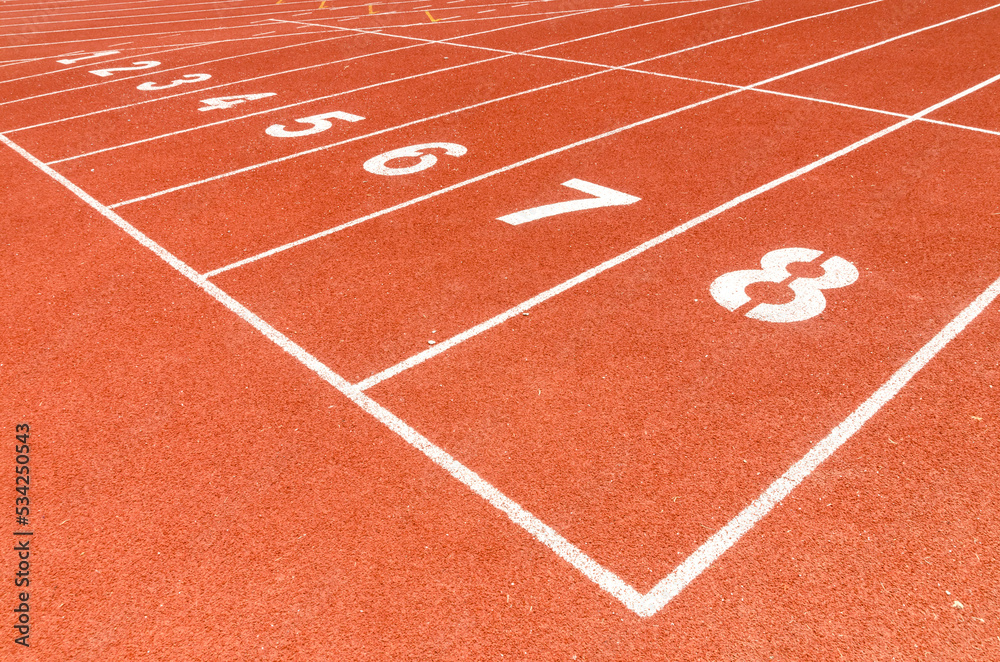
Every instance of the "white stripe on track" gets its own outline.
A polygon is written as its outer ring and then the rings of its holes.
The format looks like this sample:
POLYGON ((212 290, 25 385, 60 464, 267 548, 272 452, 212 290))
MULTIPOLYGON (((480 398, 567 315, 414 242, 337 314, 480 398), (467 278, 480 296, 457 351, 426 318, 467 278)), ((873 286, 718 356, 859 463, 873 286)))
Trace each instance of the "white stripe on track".
MULTIPOLYGON (((416 366, 544 302, 689 230, 716 216, 760 195, 907 126, 932 113, 999 80, 1000 74, 991 78, 931 106, 890 126, 745 193, 713 209, 592 268, 544 292, 457 335, 440 342, 429 348, 356 384, 357 388, 363 391, 406 370, 416 366)), ((210 277, 222 272, 218 269, 203 276, 210 277)))
MULTIPOLYGON (((111 207, 114 208, 142 201, 195 186, 263 167, 288 160, 292 158, 296 158, 344 144, 349 141, 339 141, 334 143, 295 153, 235 170, 230 171, 208 178, 203 179, 166 189, 142 196, 112 204, 111 207)), ((648 58, 634 62, 624 66, 617 66, 603 65, 559 58, 554 58, 550 56, 536 56, 546 59, 550 59, 572 63, 592 66, 601 68, 602 71, 597 72, 567 79, 558 83, 546 85, 527 92, 546 89, 555 85, 565 84, 573 82, 593 76, 618 70, 627 70, 625 67, 643 63, 651 60, 669 56, 674 53, 669 53, 664 55, 659 55, 652 58, 648 58)), ((292 247, 313 239, 321 237, 349 226, 349 225, 338 226, 338 227, 276 248, 252 257, 238 263, 221 268, 217 272, 245 264, 292 247)), ((406 38, 423 43, 429 43, 444 44, 502 53, 513 55, 526 55, 535 56, 529 51, 521 52, 482 47, 470 46, 462 44, 453 44, 448 40, 431 40, 416 38, 406 38)), ((883 0, 873 0, 871 1, 815 15, 792 20, 766 28, 755 30, 748 34, 756 33, 762 30, 775 28, 802 21, 825 16, 843 11, 865 6, 883 0)), ((787 75, 789 76, 804 70, 813 66, 817 66, 841 57, 846 57, 854 52, 850 52, 822 62, 815 65, 811 65, 801 68, 789 73, 757 83, 761 85, 772 81, 787 75)), ((389 130, 406 127, 420 122, 429 121, 444 116, 443 114, 438 114, 393 127, 389 130)), ((450 114, 467 110, 481 106, 484 102, 451 111, 445 114, 450 114)), ((356 137, 349 140, 350 141, 356 140, 374 135, 378 135, 388 130, 381 130, 381 131, 356 137)), ((48 123, 46 123, 11 130, 7 133, 11 133, 43 125, 48 123)), ((51 162, 56 163, 95 153, 97 151, 51 162)), ((686 52, 702 46, 696 46, 683 49, 677 52, 686 52)), ((500 101, 511 97, 507 96, 492 100, 490 102, 500 101)), ((582 143, 575 143, 564 148, 567 149, 582 143)), ((422 197, 412 201, 414 202, 426 199, 426 197, 422 197)), ((363 30, 357 30, 357 32, 368 34, 370 33, 363 30)), ((723 94, 712 98, 717 99, 727 95, 723 94)), ((652 119, 657 119, 668 115, 660 115, 652 119)), ((351 29, 337 28, 341 30, 356 31, 351 29)), ((603 134, 597 137, 604 137, 611 134, 603 134)), ((638 125, 631 125, 623 128, 630 128, 638 125)), ((349 223, 354 225, 361 220, 349 223)), ((398 209, 400 207, 394 207, 390 210, 398 209)), ((454 37, 450 39, 457 39, 462 37, 454 37)), ((369 216, 363 220, 374 217, 369 216)), ((473 183, 471 180, 465 183, 473 183)), ((497 30, 507 29, 506 27, 497 30)), ((383 211, 379 215, 387 212, 383 211)))
POLYGON ((613 573, 594 561, 554 530, 396 416, 356 388, 290 339, 212 283, 203 278, 186 264, 77 186, 0 133, 0 140, 159 257, 199 288, 211 296, 317 375, 448 473, 503 513, 511 520, 606 591, 633 609, 640 604, 643 596, 613 573))

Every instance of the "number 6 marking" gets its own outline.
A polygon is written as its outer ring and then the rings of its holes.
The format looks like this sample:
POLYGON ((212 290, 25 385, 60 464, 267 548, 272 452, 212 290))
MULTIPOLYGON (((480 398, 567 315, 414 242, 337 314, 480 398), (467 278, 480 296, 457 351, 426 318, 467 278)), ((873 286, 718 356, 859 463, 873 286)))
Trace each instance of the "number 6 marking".
MULTIPOLYGON (((795 278, 787 284, 796 297, 790 302, 783 304, 759 304, 746 313, 747 317, 763 321, 781 323, 803 321, 821 313, 826 308, 826 300, 822 290, 844 287, 855 282, 860 275, 855 266, 842 258, 834 256, 823 262, 824 275, 816 278, 795 278)), ((720 276, 710 285, 710 293, 719 304, 732 312, 751 300, 744 290, 749 284, 760 282, 770 282, 779 283, 790 277, 787 266, 794 262, 811 262, 821 255, 822 251, 803 248, 786 248, 772 251, 764 255, 760 262, 762 269, 735 271, 720 276)))
POLYGON ((467 148, 461 145, 450 143, 430 143, 410 146, 389 151, 369 159, 363 164, 363 168, 370 173, 387 176, 395 176, 416 173, 434 166, 437 161, 437 156, 433 154, 424 154, 423 150, 438 148, 445 150, 445 154, 452 156, 462 156, 467 152, 467 148), (418 162, 410 166, 404 167, 392 167, 385 165, 390 161, 403 158, 419 158, 418 162))
POLYGON ((327 118, 334 118, 350 122, 356 122, 366 118, 341 111, 334 111, 332 112, 311 116, 295 120, 297 122, 305 124, 313 124, 311 128, 299 130, 287 130, 284 125, 276 124, 268 127, 265 131, 268 135, 281 138, 305 136, 318 133, 327 130, 334 125, 327 118))
POLYGON ((151 91, 167 89, 173 87, 184 84, 202 82, 211 78, 211 74, 184 74, 181 79, 173 80, 171 83, 159 85, 153 82, 146 82, 137 86, 137 89, 144 91, 151 91))
POLYGON ((543 218, 570 212, 610 206, 620 206, 633 204, 641 200, 640 198, 578 179, 572 179, 561 184, 596 197, 593 198, 573 200, 545 205, 502 216, 497 219, 513 225, 518 225, 543 218))

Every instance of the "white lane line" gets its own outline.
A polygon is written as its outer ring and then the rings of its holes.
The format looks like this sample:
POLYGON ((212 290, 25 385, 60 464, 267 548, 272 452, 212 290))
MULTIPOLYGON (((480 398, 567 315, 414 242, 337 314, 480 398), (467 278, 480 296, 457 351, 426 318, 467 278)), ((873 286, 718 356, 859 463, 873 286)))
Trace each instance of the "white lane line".
MULTIPOLYGON (((223 57, 166 68, 157 68, 155 73, 148 71, 142 74, 128 75, 90 84, 38 94, 31 96, 0 102, 0 106, 12 104, 91 88, 139 78, 147 78, 154 73, 158 74, 243 58, 256 56, 288 49, 341 39, 347 37, 333 37, 329 38, 293 44, 288 44, 276 47, 231 55, 223 57)), ((127 56, 114 60, 130 59, 136 56, 127 56)), ((144 53, 142 57, 148 57, 157 53, 144 53)), ((3 82, 11 82, 20 79, 11 79, 3 82)), ((48 73, 62 73, 60 70, 48 73)), ((94 63, 86 66, 93 67, 94 63)), ((77 69, 84 67, 71 67, 77 69)), ((181 50, 181 48, 171 50, 181 50)))
MULTIPOLYGON (((486 63, 513 56, 503 54, 493 57, 420 73, 387 81, 381 81, 373 84, 288 104, 218 121, 187 128, 156 136, 130 142, 48 162, 47 165, 54 165, 126 147, 153 141, 235 121, 297 107, 305 104, 333 98, 371 89, 445 72, 486 63)), ((399 128, 401 126, 396 126, 375 133, 359 136, 337 143, 338 145, 399 128)), ((423 119, 418 121, 428 121, 423 119)))
POLYGON ((921 118, 987 86, 1000 79, 1000 74, 991 78, 931 106, 890 126, 741 195, 709 211, 592 268, 500 314, 425 350, 358 383, 356 387, 362 391, 418 365, 548 300, 685 232, 726 211, 877 140, 917 121, 921 118))
MULTIPOLYGON (((133 39, 155 37, 161 37, 166 35, 185 34, 171 31, 172 32, 161 32, 118 35, 114 37, 102 36, 80 39, 49 42, 17 44, 3 47, 7 49, 76 44, 83 44, 98 41, 105 41, 112 38, 129 38, 133 39)), ((290 36, 281 34, 262 38, 246 37, 219 39, 215 39, 205 42, 200 42, 203 45, 207 43, 231 43, 256 39, 273 39, 290 36)), ((232 31, 248 27, 243 25, 242 28, 228 27, 207 28, 187 31, 187 34, 206 32, 232 31)), ((163 44, 153 46, 138 47, 134 48, 161 48, 169 45, 163 44)), ((172 44, 175 45, 192 45, 199 42, 188 42, 183 44, 172 44)))
MULTIPOLYGON (((61 65, 61 68, 43 72, 38 72, 9 79, 0 80, 0 85, 28 79, 60 74, 71 71, 82 69, 93 68, 98 64, 106 64, 126 60, 134 60, 137 56, 133 48, 133 54, 123 54, 118 57, 110 57, 106 59, 93 59, 84 64, 72 66, 61 65)), ((148 48, 159 49, 141 54, 144 57, 182 51, 195 47, 187 44, 182 45, 155 45, 148 48)), ((51 56, 46 58, 36 58, 36 60, 54 60, 56 56, 51 56)), ((70 57, 75 54, 65 54, 70 57)))
MULTIPOLYGON (((343 140, 334 143, 296 153, 270 161, 264 162, 211 177, 182 185, 166 189, 133 199, 119 202, 112 205, 112 209, 123 205, 130 204, 180 190, 212 181, 225 177, 232 176, 243 172, 247 172, 251 170, 287 160, 290 158, 295 158, 327 149, 343 144, 343 140)), ((600 67, 602 71, 565 80, 557 84, 565 84, 598 74, 605 73, 616 70, 623 70, 625 67, 615 67, 608 65, 603 65, 569 60, 565 60, 561 58, 553 58, 550 56, 538 56, 547 59, 551 59, 585 65, 600 67)), ((791 23, 817 18, 871 4, 882 1, 883 0, 872 0, 868 2, 828 12, 821 13, 813 16, 805 17, 785 22, 766 28, 755 30, 747 34, 757 33, 765 29, 771 29, 787 25, 791 23)), ((252 261, 260 258, 300 244, 305 243, 303 239, 273 250, 248 259, 252 261)), ((458 44, 451 44, 453 45, 473 48, 479 50, 487 50, 493 52, 498 52, 508 54, 525 54, 530 52, 521 53, 490 48, 469 46, 458 44)), ((417 41, 421 43, 429 43, 448 44, 450 40, 428 40, 424 39, 407 37, 406 39, 417 41)), ((346 226, 338 226, 338 227, 317 236, 313 236, 307 239, 317 238, 344 228, 346 226)), ((647 58, 631 64, 639 64, 662 57, 666 57, 666 55, 661 55, 654 58, 647 58)), ((417 122, 427 121, 444 115, 436 115, 427 118, 423 118, 417 122)), ((508 26, 503 28, 498 28, 494 30, 477 33, 475 34, 483 34, 494 31, 502 30, 512 26, 508 26)), ((10 133, 41 125, 34 125, 30 127, 24 127, 7 132, 10 133)), ((483 104, 475 104, 459 110, 465 110, 477 107, 483 104)), ((677 52, 685 52, 692 49, 697 47, 686 48, 677 52)), ((536 89, 540 90, 552 87, 551 84, 536 89)), ((400 126, 395 128, 412 125, 414 121, 400 126)), ((368 34, 368 32, 364 30, 356 30, 356 32, 368 34)), ((51 162, 53 163, 69 160, 71 159, 63 159, 51 162)), ((232 264, 222 270, 232 268, 232 264)), ((450 114, 458 111, 451 111, 445 114, 450 114)), ((772 78, 762 82, 770 82, 772 78)), ((796 73, 802 69, 787 74, 796 73)), ((279 21, 282 22, 291 22, 289 21, 279 21)), ((500 97, 503 99, 509 97, 500 97)), ((377 132, 382 133, 383 131, 377 132)))
POLYGON ((932 359, 1000 295, 1000 278, 995 281, 900 368, 871 396, 779 478, 760 496, 711 537, 650 591, 644 595, 592 559, 550 527, 386 409, 351 385, 321 362, 231 297, 82 190, 0 134, 0 140, 115 224, 195 284, 347 397, 497 509, 560 557, 640 616, 649 617, 658 612, 761 520, 797 486, 851 437, 886 404, 932 359))
MULTIPOLYGON (((509 171, 538 160, 588 143, 597 141, 638 126, 659 120, 720 99, 740 93, 740 90, 732 90, 640 121, 545 152, 412 199, 353 220, 337 226, 282 245, 205 273, 203 277, 210 278, 229 270, 237 268, 343 230, 373 219, 509 171)), ((146 199, 153 196, 143 197, 108 206, 114 208, 146 199)), ((598 75, 604 72, 597 72, 580 76, 581 79, 598 75)), ((426 118, 409 123, 414 124, 434 118, 426 118)), ((563 81, 548 85, 551 87, 565 83, 563 81)), ((444 114, 459 112, 467 109, 458 109, 444 114)), ((332 146, 324 146, 313 151, 319 151, 332 146)), ((480 104, 493 103, 501 98, 480 104)), ((383 131, 393 130, 401 127, 394 127, 383 131)))
MULTIPOLYGON (((475 108, 492 104, 564 84, 573 80, 580 80, 601 74, 602 72, 595 72, 579 76, 575 79, 565 80, 487 100, 461 108, 447 111, 437 114, 339 141, 281 157, 276 158, 262 164, 255 164, 236 171, 232 171, 194 182, 185 184, 128 200, 108 205, 112 209, 158 197, 165 194, 188 188, 194 185, 207 183, 228 177, 241 172, 248 172, 257 169, 263 165, 271 165, 297 158, 305 154, 321 152, 341 145, 427 122, 475 108)), ((515 166, 509 166, 505 168, 479 177, 401 204, 404 207, 465 185, 482 178, 504 171, 515 166)), ((309 239, 316 238, 389 212, 403 207, 398 205, 389 209, 382 210, 374 214, 313 236, 309 239)), ((270 254, 286 249, 292 245, 288 245, 266 252, 270 254)), ((714 98, 736 94, 741 91, 734 90, 714 98)), ((236 265, 230 265, 212 273, 219 273, 236 265)), ((247 259, 250 260, 260 259, 264 254, 247 259)), ((587 140, 595 140, 604 136, 598 136, 587 140)), ((304 243, 303 239, 294 244, 304 243)), ((654 121, 651 118, 642 122, 654 121)), ((559 149, 568 149, 570 145, 559 149)), ((544 155, 531 158, 540 158, 544 155)))
MULTIPOLYGON (((101 13, 115 13, 131 11, 142 11, 148 8, 144 7, 121 7, 117 9, 66 12, 61 14, 45 13, 23 16, 12 17, 6 20, 15 20, 28 19, 38 17, 42 18, 73 15, 101 13)), ((196 6, 200 4, 209 4, 214 5, 226 2, 239 2, 242 0, 220 0, 220 2, 213 2, 169 5, 161 5, 156 8, 159 9, 177 7, 187 7, 196 6)), ((12 13, 30 11, 29 9, 11 9, 0 11, 0 14, 12 13)), ((94 7, 103 6, 112 6, 118 4, 134 4, 132 3, 103 3, 105 4, 89 5, 94 7)), ((221 11, 233 11, 247 9, 244 7, 238 7, 231 9, 221 8, 221 11)), ((210 9, 202 9, 189 12, 171 12, 174 13, 184 13, 199 12, 204 13, 210 11, 210 9)), ((150 2, 155 2, 159 0, 147 0, 150 2)), ((128 18, 123 16, 118 15, 121 18, 128 18)))
MULTIPOLYGON (((693 82, 775 96, 779 96, 799 100, 862 111, 875 114, 900 118, 912 117, 905 113, 890 111, 809 96, 796 94, 775 90, 720 82, 711 80, 686 77, 639 69, 627 68, 628 71, 662 77, 693 82)), ((1000 136, 1000 132, 979 127, 938 120, 927 117, 922 117, 917 119, 921 123, 931 124, 991 135, 1000 136)))
POLYGON ((267 338, 443 469, 503 513, 512 521, 606 591, 634 610, 642 602, 642 596, 617 576, 593 560, 550 527, 382 406, 356 389, 347 381, 290 339, 212 283, 199 276, 193 269, 77 186, 0 133, 0 141, 22 156, 167 263, 183 276, 249 324, 267 338))
POLYGON ((339 60, 304 66, 299 68, 271 73, 221 84, 203 87, 196 90, 173 94, 115 107, 107 108, 76 115, 7 130, 5 133, 14 133, 27 130, 114 111, 186 96, 203 93, 207 91, 230 86, 274 77, 333 65, 418 47, 419 45, 410 44, 405 46, 355 56, 339 60))
MULTIPOLYGON (((276 254, 343 230, 363 222, 456 189, 548 156, 642 125, 646 123, 667 117, 681 111, 689 109, 751 89, 757 85, 763 85, 848 56, 880 44, 876 44, 858 49, 763 80, 750 86, 734 88, 729 92, 711 97, 687 106, 628 125, 597 136, 591 137, 521 161, 393 206, 334 227, 282 245, 207 272, 207 276, 213 276, 276 254)), ((111 207, 122 206, 222 178, 307 154, 331 148, 342 143, 336 143, 285 156, 276 160, 245 167, 238 170, 182 185, 118 203, 111 207)), ((561 84, 616 70, 628 70, 627 65, 623 67, 607 66, 605 70, 565 81, 561 84)), ((657 56, 636 62, 639 63, 660 58, 665 56, 657 56)), ((540 56, 549 59, 580 63, 576 61, 540 56)), ((829 15, 829 11, 811 18, 829 15)), ((855 8, 851 7, 835 11, 855 8)), ((547 86, 551 87, 560 83, 547 86)))
MULTIPOLYGON (((106 108, 82 114, 6 130, 7 134, 80 118, 115 111, 149 103, 154 103, 168 99, 194 94, 198 94, 206 90, 218 88, 300 71, 343 62, 349 60, 337 60, 337 61, 311 65, 294 69, 271 73, 255 77, 197 89, 115 107, 106 108)), ((325 34, 329 34, 329 30, 334 29, 352 36, 377 34, 407 41, 417 41, 421 44, 444 44, 451 45, 448 39, 442 40, 423 40, 392 35, 382 35, 371 31, 295 21, 281 20, 275 19, 275 23, 300 24, 304 26, 323 28, 325 34)), ((466 35, 457 36, 450 39, 481 35, 559 19, 566 16, 557 16, 484 30, 466 35)), ((358 56, 352 59, 382 54, 413 47, 412 45, 358 56)), ((514 52, 475 47, 476 49, 509 54, 514 52)), ((598 10, 588 10, 575 15, 587 13, 598 10)), ((335 39, 343 37, 332 37, 335 39)))
POLYGON ((641 598, 641 605, 637 612, 640 616, 650 616, 659 611, 760 521, 797 486, 849 439, 884 406, 894 398, 910 380, 1000 295, 1000 278, 998 278, 916 353, 877 390, 823 439, 812 447, 807 453, 725 526, 713 535, 649 592, 641 598))
MULTIPOLYGON (((27 32, 3 33, 0 37, 18 37, 71 32, 80 32, 98 30, 116 30, 130 28, 185 23, 193 23, 209 21, 239 21, 261 16, 268 17, 276 15, 289 14, 300 10, 300 9, 281 11, 271 11, 260 13, 221 17, 208 16, 203 18, 192 17, 173 21, 162 21, 122 25, 109 25, 89 27, 81 27, 53 30, 46 30, 27 32)), ((227 25, 217 29, 237 29, 250 26, 246 25, 227 25)), ((194 32, 202 30, 191 29, 181 32, 194 32)), ((6 27, 19 27, 17 26, 0 26, 0 30, 6 27)), ((105 20, 114 20, 112 16, 105 20)), ((88 21, 92 19, 82 19, 88 21)))
POLYGON ((260 33, 252 36, 258 37, 261 36, 270 35, 268 34, 273 34, 277 31, 270 31, 268 32, 260 33))
POLYGON ((524 52, 532 52, 548 48, 552 48, 563 45, 600 37, 625 31, 677 20, 723 10, 750 4, 754 4, 762 0, 744 0, 744 1, 732 4, 720 6, 680 15, 665 18, 620 28, 547 45, 543 47, 531 49, 524 52))

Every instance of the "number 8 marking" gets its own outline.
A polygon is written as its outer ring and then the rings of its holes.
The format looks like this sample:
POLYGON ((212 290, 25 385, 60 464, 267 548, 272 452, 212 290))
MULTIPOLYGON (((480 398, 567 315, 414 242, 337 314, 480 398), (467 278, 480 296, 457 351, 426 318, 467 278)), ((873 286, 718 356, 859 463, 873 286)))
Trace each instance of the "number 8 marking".
MULTIPOLYGON (((834 256, 823 262, 824 275, 814 278, 795 278, 787 284, 796 297, 790 302, 783 304, 759 304, 746 313, 747 317, 763 321, 781 323, 803 321, 821 313, 826 308, 826 300, 822 290, 844 287, 855 282, 860 275, 855 266, 842 258, 834 256)), ((771 251, 761 258, 761 270, 746 270, 730 272, 719 277, 710 285, 710 292, 718 303, 732 312, 752 300, 744 291, 749 284, 760 282, 770 282, 779 283, 790 277, 787 266, 794 262, 811 262, 821 255, 822 251, 803 248, 787 248, 771 251)))

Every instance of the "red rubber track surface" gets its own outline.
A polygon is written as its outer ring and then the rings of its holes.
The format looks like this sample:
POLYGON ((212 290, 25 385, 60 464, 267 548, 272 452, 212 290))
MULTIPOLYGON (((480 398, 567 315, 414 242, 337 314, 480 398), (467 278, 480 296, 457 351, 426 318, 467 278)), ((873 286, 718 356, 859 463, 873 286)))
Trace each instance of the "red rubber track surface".
POLYGON ((601 0, 413 2, 9 2, 0 9, 0 413, 0 582, 0 660, 791 660, 1000 660, 1000 491, 1000 302, 1000 9, 983 0, 613 2, 601 0), (778 249, 814 249, 822 258, 794 258, 783 277, 738 286, 750 302, 726 304, 724 275, 758 269, 778 249), (617 203, 510 223, 516 211, 616 194, 617 203), (30 423, 30 490, 15 491, 16 425, 30 423), (16 588, 17 542, 30 539, 30 586, 16 588), (418 159, 375 156, 422 144, 427 168, 400 173, 418 159), (17 644, 17 605, 30 604, 30 637, 17 644), (830 284, 836 257, 858 276, 830 284), (759 304, 780 311, 781 322, 752 317, 759 304), (18 524, 15 499, 28 496, 31 512, 18 524), (155 67, 91 74, 154 59, 155 67), (336 110, 356 118, 303 121, 336 110))

